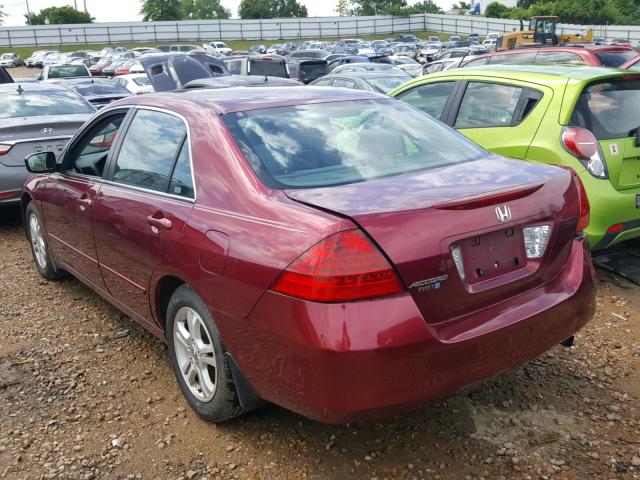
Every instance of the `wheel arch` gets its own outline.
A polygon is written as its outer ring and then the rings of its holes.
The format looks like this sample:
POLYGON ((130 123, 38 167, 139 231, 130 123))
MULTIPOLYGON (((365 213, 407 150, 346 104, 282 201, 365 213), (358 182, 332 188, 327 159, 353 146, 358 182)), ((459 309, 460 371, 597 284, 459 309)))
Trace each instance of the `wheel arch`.
POLYGON ((166 316, 168 305, 172 295, 180 286, 189 284, 184 280, 176 275, 167 274, 158 279, 154 291, 154 307, 157 321, 166 335, 166 316))

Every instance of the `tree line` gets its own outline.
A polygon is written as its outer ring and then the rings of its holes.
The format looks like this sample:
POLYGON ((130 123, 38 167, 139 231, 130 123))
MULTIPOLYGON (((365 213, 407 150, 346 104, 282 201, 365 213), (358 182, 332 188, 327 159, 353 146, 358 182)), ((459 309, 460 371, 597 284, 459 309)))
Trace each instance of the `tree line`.
POLYGON ((626 25, 640 25, 640 0, 518 0, 516 7, 509 7, 497 2, 493 2, 487 5, 485 12, 486 17, 510 19, 527 19, 533 16, 546 15, 557 16, 561 22, 565 23, 589 25, 605 25, 609 24, 626 25))

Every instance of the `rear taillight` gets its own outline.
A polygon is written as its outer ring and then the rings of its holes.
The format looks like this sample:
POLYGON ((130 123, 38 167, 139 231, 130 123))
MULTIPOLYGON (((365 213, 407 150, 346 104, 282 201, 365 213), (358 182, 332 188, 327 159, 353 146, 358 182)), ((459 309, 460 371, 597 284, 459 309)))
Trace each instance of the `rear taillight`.
POLYGON ((578 127, 565 127, 562 132, 561 139, 562 145, 568 152, 580 160, 591 174, 597 178, 607 178, 607 172, 606 165, 597 140, 590 130, 578 127))
POLYGON ((576 232, 581 232, 585 230, 589 224, 590 218, 590 204, 582 181, 574 169, 566 166, 562 166, 560 167, 570 171, 578 192, 579 210, 579 219, 576 228, 576 232))
POLYGON ((335 302, 364 299, 400 293, 403 289, 402 284, 390 264, 360 230, 349 230, 334 234, 319 242, 291 264, 282 272, 272 289, 277 292, 295 297, 318 302, 335 302))
POLYGON ((3 155, 7 154, 11 149, 12 147, 12 145, 6 144, 0 144, 0 156, 3 155))
POLYGON ((579 215, 579 220, 576 229, 577 232, 581 232, 585 230, 589 224, 590 218, 590 206, 588 198, 583 183, 577 174, 573 171, 573 177, 578 189, 579 195, 579 202, 580 206, 579 215))

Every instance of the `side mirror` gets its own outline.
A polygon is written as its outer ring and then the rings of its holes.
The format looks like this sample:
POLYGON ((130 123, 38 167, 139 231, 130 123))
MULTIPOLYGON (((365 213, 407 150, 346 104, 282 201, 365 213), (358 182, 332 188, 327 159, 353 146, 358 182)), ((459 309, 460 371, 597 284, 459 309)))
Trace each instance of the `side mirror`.
POLYGON ((56 158, 54 153, 50 151, 45 152, 33 153, 25 158, 25 164, 28 171, 32 173, 51 173, 56 171, 56 158))

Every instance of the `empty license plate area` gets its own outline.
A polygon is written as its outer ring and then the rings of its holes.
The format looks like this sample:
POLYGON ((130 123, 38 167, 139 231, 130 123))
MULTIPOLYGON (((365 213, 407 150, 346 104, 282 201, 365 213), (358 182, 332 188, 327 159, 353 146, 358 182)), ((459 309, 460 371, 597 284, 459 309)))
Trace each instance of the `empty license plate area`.
POLYGON ((45 151, 49 151, 53 152, 57 156, 62 152, 66 144, 66 141, 62 142, 40 143, 34 144, 34 152, 39 153, 45 151))
POLYGON ((518 228, 507 228, 487 234, 471 237, 457 243, 460 247, 465 267, 466 278, 469 284, 479 283, 523 268, 526 264, 526 257, 524 246, 522 230, 518 228))

